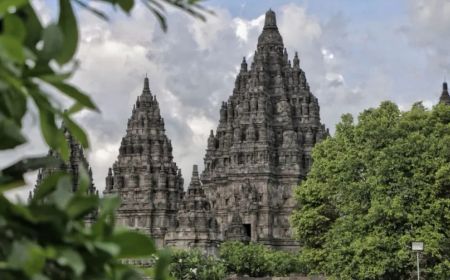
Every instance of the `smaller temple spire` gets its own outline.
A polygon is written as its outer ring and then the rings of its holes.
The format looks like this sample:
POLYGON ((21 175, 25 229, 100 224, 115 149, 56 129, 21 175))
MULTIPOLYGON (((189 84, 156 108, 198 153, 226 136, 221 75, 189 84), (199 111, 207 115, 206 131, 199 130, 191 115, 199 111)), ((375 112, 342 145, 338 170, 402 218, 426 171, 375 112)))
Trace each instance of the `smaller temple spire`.
POLYGON ((149 80, 147 76, 147 73, 146 76, 144 80, 144 83, 143 94, 151 94, 150 88, 149 85, 149 80))
POLYGON ((441 104, 450 105, 450 95, 449 95, 447 82, 444 82, 443 85, 443 87, 439 102, 441 104))
POLYGON ((241 72, 247 72, 247 63, 245 58, 244 56, 241 64, 241 72))
POLYGON ((294 68, 299 68, 300 66, 300 61, 298 56, 298 52, 295 52, 295 55, 293 60, 293 64, 294 68))

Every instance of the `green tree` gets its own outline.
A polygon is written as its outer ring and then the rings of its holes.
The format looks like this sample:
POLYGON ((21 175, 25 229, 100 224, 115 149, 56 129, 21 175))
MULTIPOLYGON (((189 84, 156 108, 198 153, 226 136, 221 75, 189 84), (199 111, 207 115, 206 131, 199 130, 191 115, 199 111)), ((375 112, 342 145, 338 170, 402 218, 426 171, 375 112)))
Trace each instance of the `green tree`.
MULTIPOLYGON (((3 195, 7 190, 24 185, 23 175, 28 171, 60 163, 49 158, 39 157, 24 159, 0 171, 0 279, 33 279, 37 280, 54 279, 141 279, 140 274, 133 268, 123 264, 120 258, 146 257, 157 253, 153 241, 144 235, 115 227, 114 213, 121 201, 116 197, 99 198, 87 194, 88 178, 84 170, 80 170, 80 188, 76 193, 71 192, 72 179, 67 174, 57 173, 45 179, 29 204, 11 202, 3 195), (87 214, 99 209, 98 219, 91 227, 85 226, 83 219, 87 214)), ((58 0, 59 18, 46 25, 42 24, 29 0, 0 0, 0 151, 13 148, 26 142, 26 134, 23 130, 23 119, 26 113, 38 114, 43 138, 50 148, 58 152, 63 160, 68 160, 69 149, 59 122, 64 121, 65 126, 84 148, 89 148, 88 137, 73 118, 74 114, 84 109, 99 110, 90 97, 68 81, 77 68, 73 58, 78 45, 78 25, 74 6, 88 10, 108 21, 107 13, 93 7, 88 0, 58 0), (74 103, 66 111, 52 96, 64 95, 74 103)), ((200 0, 143 0, 144 5, 157 17, 163 30, 168 29, 164 13, 165 5, 173 6, 201 19, 205 10, 200 4, 200 0)), ((170 258, 161 251, 153 271, 155 279, 166 279, 168 275, 166 268, 170 258)), ((135 0, 96 0, 128 14, 135 5, 135 0)))
POLYGON ((296 236, 302 244, 301 257, 311 271, 328 275, 332 279, 411 279, 415 272, 415 256, 411 251, 411 241, 418 240, 426 242, 421 265, 425 279, 450 279, 450 106, 438 105, 431 110, 425 109, 420 102, 415 104, 410 111, 402 112, 392 102, 383 102, 379 108, 366 110, 359 115, 358 122, 354 123, 351 115, 344 115, 336 128, 336 133, 315 147, 313 153, 314 162, 307 179, 294 191, 299 207, 292 215, 291 220, 296 236))

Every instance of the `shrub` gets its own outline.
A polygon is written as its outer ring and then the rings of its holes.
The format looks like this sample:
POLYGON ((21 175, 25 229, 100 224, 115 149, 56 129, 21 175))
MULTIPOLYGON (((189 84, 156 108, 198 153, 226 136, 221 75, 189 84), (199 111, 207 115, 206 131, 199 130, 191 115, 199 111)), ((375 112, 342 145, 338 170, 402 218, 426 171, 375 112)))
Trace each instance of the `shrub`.
POLYGON ((263 245, 255 243, 251 243, 247 245, 240 242, 226 242, 221 245, 220 252, 220 257, 222 258, 229 273, 235 273, 241 275, 246 275, 254 277, 271 276, 286 276, 293 273, 306 274, 306 270, 305 267, 296 254, 288 252, 269 249, 263 245))
POLYGON ((190 251, 178 251, 174 252, 170 266, 170 273, 175 279, 184 280, 220 280, 225 278, 226 274, 226 269, 224 263, 220 260, 214 257, 204 255, 198 251, 194 250, 190 251))
POLYGON ((225 262, 227 269, 230 273, 236 273, 242 275, 247 275, 253 277, 258 277, 265 276, 270 274, 270 264, 267 257, 269 250, 261 244, 251 243, 247 245, 240 242, 224 242, 220 248, 220 256, 225 262))
POLYGON ((306 270, 304 264, 300 260, 298 254, 293 254, 295 253, 274 250, 270 250, 266 257, 270 265, 270 276, 287 276, 291 274, 306 274, 306 270))

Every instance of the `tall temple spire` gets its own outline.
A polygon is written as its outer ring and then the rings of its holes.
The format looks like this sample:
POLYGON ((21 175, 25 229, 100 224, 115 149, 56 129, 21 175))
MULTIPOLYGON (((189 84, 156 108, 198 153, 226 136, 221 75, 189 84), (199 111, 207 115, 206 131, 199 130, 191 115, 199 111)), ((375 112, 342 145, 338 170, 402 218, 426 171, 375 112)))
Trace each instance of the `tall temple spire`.
POLYGON ((116 194, 122 199, 121 205, 117 211, 116 219, 120 224, 135 228, 147 233, 153 237, 159 246, 163 246, 165 231, 175 223, 175 217, 183 192, 183 180, 176 164, 173 160, 171 144, 165 133, 164 122, 161 116, 158 102, 150 93, 149 82, 147 76, 144 80, 143 94, 138 97, 127 125, 126 133, 121 142, 117 159, 106 177, 105 195, 116 194))
POLYGON ((443 85, 443 87, 439 102, 441 104, 443 104, 450 105, 450 95, 449 95, 447 82, 444 82, 443 85))
POLYGON ((283 41, 276 25, 276 17, 274 11, 270 10, 266 14, 264 27, 258 39, 257 49, 253 58, 252 66, 244 73, 241 69, 236 78, 233 93, 220 109, 219 124, 214 134, 210 135, 204 161, 205 168, 201 176, 202 187, 210 200, 213 210, 219 223, 221 236, 224 240, 249 240, 262 243, 279 248, 292 249, 298 245, 292 237, 288 220, 296 204, 291 192, 306 176, 312 163, 311 152, 313 146, 328 134, 320 119, 318 99, 311 93, 304 72, 300 67, 300 60, 297 53, 293 59, 293 67, 289 61, 289 56, 283 45, 283 41))

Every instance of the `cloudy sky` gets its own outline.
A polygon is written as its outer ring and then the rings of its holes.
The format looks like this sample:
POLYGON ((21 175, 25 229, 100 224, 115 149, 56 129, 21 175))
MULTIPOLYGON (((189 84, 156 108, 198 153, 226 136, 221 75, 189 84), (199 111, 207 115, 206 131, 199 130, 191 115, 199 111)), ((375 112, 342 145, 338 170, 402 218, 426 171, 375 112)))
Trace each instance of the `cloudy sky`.
MULTIPOLYGON (((305 71, 313 93, 319 98, 322 120, 332 132, 341 115, 349 112, 355 114, 367 108, 376 106, 383 100, 393 100, 405 110, 418 100, 431 107, 438 100, 442 83, 450 68, 450 0, 390 0, 368 1, 353 0, 333 1, 324 0, 304 1, 270 0, 213 0, 204 2, 206 7, 215 12, 215 16, 208 16, 206 24, 177 11, 169 10, 167 15, 169 30, 164 34, 150 12, 141 5, 137 6, 131 16, 113 14, 110 22, 102 21, 86 11, 78 11, 81 33, 81 41, 77 56, 81 66, 72 82, 91 94, 101 110, 101 114, 87 112, 80 114, 79 119, 89 133, 92 149, 88 152, 97 188, 103 190, 106 173, 117 157, 120 140, 124 136, 127 120, 130 116, 132 107, 143 86, 143 78, 148 74, 152 91, 159 100, 168 136, 172 140, 175 160, 182 169, 187 186, 193 164, 199 164, 201 170, 209 130, 218 126, 219 106, 232 92, 235 77, 243 55, 251 62, 257 38, 262 28, 265 11, 271 8, 277 13, 278 25, 291 58, 295 50, 299 52, 302 67, 305 71)), ((29 115, 26 122, 30 143, 7 153, 0 153, 0 168, 18 159, 29 155, 45 154, 47 150, 36 127, 37 120, 29 115)), ((33 0, 44 22, 51 20, 54 14, 55 0, 33 0)), ((9 196, 24 196, 31 187, 25 187, 9 196)), ((27 175, 28 186, 34 185, 36 174, 27 175)))

